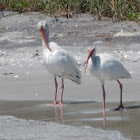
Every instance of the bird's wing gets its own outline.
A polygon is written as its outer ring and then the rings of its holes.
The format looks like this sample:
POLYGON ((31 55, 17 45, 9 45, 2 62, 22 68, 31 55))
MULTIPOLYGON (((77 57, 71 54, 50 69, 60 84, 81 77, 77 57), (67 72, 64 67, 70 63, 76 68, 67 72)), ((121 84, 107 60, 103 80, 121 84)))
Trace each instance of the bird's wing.
POLYGON ((129 73, 122 64, 117 58, 113 57, 113 55, 107 55, 105 56, 101 56, 101 65, 104 75, 109 75, 107 76, 111 78, 109 79, 115 79, 119 78, 117 79, 123 78, 127 78, 131 77, 129 73))
POLYGON ((59 50, 60 52, 60 50, 64 52, 66 54, 70 56, 69 60, 70 58, 72 62, 73 61, 74 64, 79 67, 79 65, 75 59, 74 57, 73 57, 66 51, 62 48, 56 43, 54 42, 50 42, 49 44, 52 50, 52 51, 59 50))
POLYGON ((72 80, 76 82, 76 79, 75 78, 81 79, 81 73, 79 69, 78 68, 78 64, 74 58, 66 51, 62 49, 63 50, 55 50, 52 54, 53 57, 52 58, 54 61, 55 65, 57 69, 58 74, 62 77, 64 77, 72 80))

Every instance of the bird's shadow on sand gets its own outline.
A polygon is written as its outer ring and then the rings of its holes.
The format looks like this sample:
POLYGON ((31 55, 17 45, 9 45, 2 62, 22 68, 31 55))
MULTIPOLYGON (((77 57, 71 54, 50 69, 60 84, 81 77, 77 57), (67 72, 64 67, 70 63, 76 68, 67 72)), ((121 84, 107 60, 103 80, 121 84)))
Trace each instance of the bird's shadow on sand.
MULTIPOLYGON (((135 109, 140 108, 140 105, 136 105, 134 106, 128 106, 123 109, 124 110, 135 109)), ((112 109, 110 110, 108 111, 121 111, 123 110, 119 110, 112 109)))
MULTIPOLYGON (((62 106, 64 107, 68 105, 74 105, 83 104, 96 103, 96 101, 70 101, 68 102, 64 102, 62 106)), ((46 108, 47 106, 52 107, 60 107, 60 105, 59 104, 55 105, 51 103, 49 103, 45 104, 46 108)))

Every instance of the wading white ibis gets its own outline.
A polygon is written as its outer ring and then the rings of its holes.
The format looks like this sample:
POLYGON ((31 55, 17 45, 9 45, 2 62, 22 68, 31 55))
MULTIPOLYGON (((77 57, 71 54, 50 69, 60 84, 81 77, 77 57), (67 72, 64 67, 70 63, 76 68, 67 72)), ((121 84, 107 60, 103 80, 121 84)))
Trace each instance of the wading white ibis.
POLYGON ((127 79, 131 78, 131 77, 130 73, 126 70, 119 60, 113 57, 113 55, 107 54, 96 54, 96 50, 94 46, 93 49, 90 49, 89 52, 85 67, 85 71, 86 73, 86 68, 88 63, 88 68, 91 74, 96 77, 100 81, 102 85, 103 97, 103 111, 105 111, 105 97, 106 95, 104 85, 104 81, 106 80, 113 81, 111 80, 116 80, 118 83, 120 87, 120 104, 115 110, 125 109, 124 108, 122 100, 122 92, 123 86, 119 80, 120 79, 127 79))
POLYGON ((53 75, 55 83, 55 95, 53 103, 55 106, 57 103, 57 88, 58 86, 56 77, 58 76, 59 77, 62 79, 61 93, 61 97, 59 105, 62 105, 62 101, 64 89, 64 78, 69 79, 79 84, 81 83, 81 73, 78 67, 78 63, 76 61, 67 51, 63 49, 54 42, 50 42, 49 39, 49 27, 46 21, 42 21, 37 24, 37 27, 40 31, 43 38, 42 40, 43 54, 43 61, 45 66, 49 73, 50 73, 53 75))

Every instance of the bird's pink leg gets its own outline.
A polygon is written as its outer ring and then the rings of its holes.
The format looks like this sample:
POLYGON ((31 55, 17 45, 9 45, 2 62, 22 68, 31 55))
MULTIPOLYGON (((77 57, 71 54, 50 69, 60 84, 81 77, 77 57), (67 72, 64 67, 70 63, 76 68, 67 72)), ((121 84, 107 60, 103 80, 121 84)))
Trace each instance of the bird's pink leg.
POLYGON ((57 82, 56 77, 54 78, 55 82, 55 96, 54 100, 52 104, 56 105, 57 104, 58 104, 56 100, 57 100, 57 89, 58 85, 57 82))
POLYGON ((62 78, 62 82, 61 93, 61 97, 59 105, 62 106, 62 102, 64 89, 64 82, 62 78))
POLYGON ((120 82, 119 80, 116 81, 119 83, 120 87, 120 104, 115 110, 125 109, 124 108, 122 101, 122 90, 123 86, 120 82))
POLYGON ((104 85, 102 85, 103 95, 103 114, 105 111, 105 99, 106 93, 105 92, 104 85))

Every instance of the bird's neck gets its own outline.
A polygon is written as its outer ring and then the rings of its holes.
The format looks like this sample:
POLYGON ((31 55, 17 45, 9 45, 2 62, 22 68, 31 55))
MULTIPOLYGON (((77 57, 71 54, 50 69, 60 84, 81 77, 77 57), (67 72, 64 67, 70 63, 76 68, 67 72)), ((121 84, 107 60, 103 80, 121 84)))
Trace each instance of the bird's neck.
POLYGON ((95 67, 96 63, 96 58, 95 60, 96 55, 92 55, 91 58, 92 67, 95 67))
POLYGON ((91 57, 91 58, 94 63, 96 55, 94 53, 91 57))
POLYGON ((49 44, 50 40, 49 42, 49 31, 46 30, 45 32, 46 38, 47 43, 49 44))

